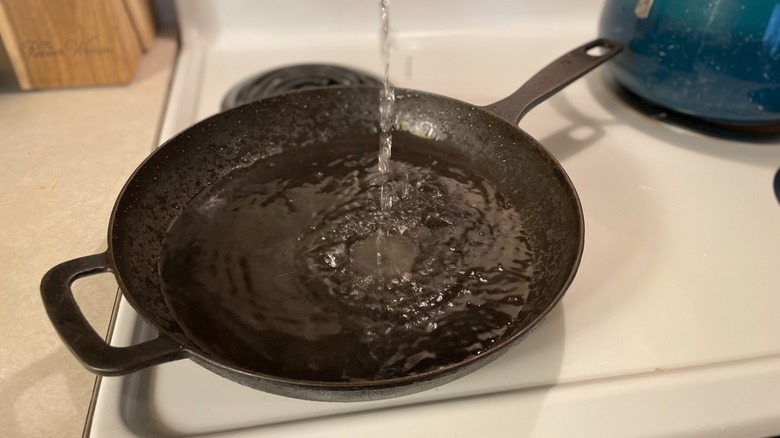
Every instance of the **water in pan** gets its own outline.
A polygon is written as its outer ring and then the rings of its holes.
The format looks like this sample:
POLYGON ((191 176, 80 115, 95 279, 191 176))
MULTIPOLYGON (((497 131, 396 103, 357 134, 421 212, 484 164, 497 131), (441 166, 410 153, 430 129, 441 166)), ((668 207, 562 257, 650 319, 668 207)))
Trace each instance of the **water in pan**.
POLYGON ((388 185, 395 206, 389 214, 379 208, 376 136, 289 150, 228 174, 196 196, 170 228, 164 246, 161 269, 166 300, 183 328, 205 351, 242 368, 284 377, 323 381, 377 380, 420 373, 458 362, 484 351, 509 334, 522 317, 535 260, 517 210, 479 173, 457 166, 465 160, 412 135, 398 132, 388 185), (387 231, 385 262, 377 268, 375 240, 381 223, 387 231))

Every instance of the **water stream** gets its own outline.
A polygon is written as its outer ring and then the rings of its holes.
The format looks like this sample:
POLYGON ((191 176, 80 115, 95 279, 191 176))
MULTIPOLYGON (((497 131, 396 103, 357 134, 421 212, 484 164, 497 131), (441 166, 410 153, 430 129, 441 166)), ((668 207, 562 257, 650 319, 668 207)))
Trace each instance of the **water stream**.
MULTIPOLYGON (((389 0, 380 0, 381 16, 381 32, 380 36, 382 61, 384 65, 383 87, 380 91, 379 104, 380 128, 380 136, 378 162, 377 167, 382 179, 387 179, 390 171, 390 162, 392 150, 392 130, 395 118, 395 91, 389 79, 390 65, 390 54, 392 43, 390 33, 389 10, 389 0)), ((380 225, 376 240, 376 254, 377 271, 380 276, 382 271, 383 256, 387 249, 387 228, 380 225)), ((390 184, 383 181, 380 186, 380 210, 385 215, 389 214, 393 203, 390 184)))

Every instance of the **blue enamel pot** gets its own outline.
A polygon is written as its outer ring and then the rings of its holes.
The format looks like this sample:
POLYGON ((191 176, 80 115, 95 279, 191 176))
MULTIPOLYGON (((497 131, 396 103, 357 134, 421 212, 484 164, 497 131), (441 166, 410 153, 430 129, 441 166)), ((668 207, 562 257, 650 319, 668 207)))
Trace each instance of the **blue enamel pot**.
POLYGON ((707 121, 736 125, 768 125, 780 123, 780 0, 713 0, 697 2, 674 0, 606 0, 600 25, 600 36, 624 43, 624 51, 608 66, 619 83, 634 94, 664 108, 707 121))

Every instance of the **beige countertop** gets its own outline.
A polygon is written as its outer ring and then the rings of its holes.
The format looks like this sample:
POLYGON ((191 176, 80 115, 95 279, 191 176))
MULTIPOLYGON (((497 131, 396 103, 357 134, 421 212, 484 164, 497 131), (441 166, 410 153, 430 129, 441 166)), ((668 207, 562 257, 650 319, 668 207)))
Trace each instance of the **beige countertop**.
MULTIPOLYGON (((0 369, 0 435, 10 437, 81 437, 96 377, 82 367, 57 336, 43 308, 39 291, 40 280, 48 269, 63 261, 105 250, 108 223, 113 204, 125 181, 156 144, 167 91, 174 64, 177 45, 173 32, 164 32, 143 57, 134 81, 130 85, 103 87, 23 92, 7 89, 0 89, 0 188, 0 232, 2 272, 0 276, 0 323, 2 362, 0 369)), ((77 301, 100 335, 106 333, 117 289, 116 283, 109 273, 80 280, 74 286, 77 301)))

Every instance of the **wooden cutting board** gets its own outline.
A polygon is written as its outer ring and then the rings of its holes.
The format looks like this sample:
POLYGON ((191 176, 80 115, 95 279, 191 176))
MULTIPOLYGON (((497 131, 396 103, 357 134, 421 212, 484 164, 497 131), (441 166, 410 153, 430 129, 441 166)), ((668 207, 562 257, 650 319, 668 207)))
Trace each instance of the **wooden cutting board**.
POLYGON ((142 51, 150 45, 154 37, 154 25, 147 0, 0 0, 0 32, 20 86, 24 89, 65 87, 127 83, 133 80, 142 51))

